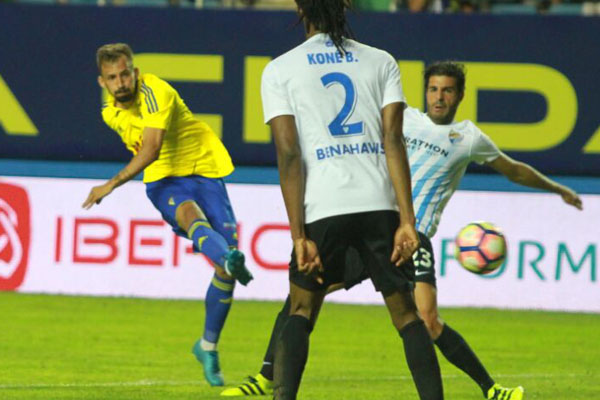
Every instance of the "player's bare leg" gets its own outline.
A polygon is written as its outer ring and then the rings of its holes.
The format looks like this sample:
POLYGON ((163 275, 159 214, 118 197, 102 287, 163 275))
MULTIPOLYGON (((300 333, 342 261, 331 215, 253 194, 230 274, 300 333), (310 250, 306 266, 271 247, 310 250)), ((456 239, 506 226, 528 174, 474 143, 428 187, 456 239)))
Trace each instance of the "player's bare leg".
POLYGON ((325 291, 312 292, 302 288, 290 282, 290 292, 291 302, 290 315, 283 328, 279 339, 276 343, 274 377, 274 400, 295 400, 299 387, 303 371, 308 357, 309 337, 313 327, 311 321, 315 321, 325 296, 325 291))
POLYGON ((434 286, 427 283, 417 282, 414 293, 415 302, 420 316, 424 323, 432 339, 436 340, 440 335, 444 326, 444 322, 439 315, 437 303, 437 290, 434 286))
POLYGON ((232 257, 241 258, 243 265, 243 255, 235 249, 230 250, 226 240, 217 232, 212 229, 207 217, 195 201, 190 200, 182 202, 178 207, 175 214, 178 225, 188 233, 188 237, 194 242, 195 250, 203 252, 212 261, 216 271, 206 293, 205 304, 205 321, 204 332, 201 339, 197 340, 192 349, 193 353, 203 366, 205 378, 211 386, 224 386, 224 380, 220 369, 217 348, 218 339, 223 328, 232 303, 235 284, 235 279, 226 269, 232 257))
POLYGON ((420 315, 431 337, 447 360, 466 373, 479 385, 486 399, 504 398, 508 400, 519 400, 523 398, 523 387, 504 388, 494 382, 476 355, 461 335, 444 323, 439 314, 437 304, 437 290, 432 284, 417 281, 415 291, 415 301, 420 315))
POLYGON ((398 331, 403 340, 406 359, 421 400, 443 400, 443 389, 440 370, 433 344, 424 325, 422 320, 418 317, 415 303, 410 292, 395 292, 384 297, 385 302, 391 317, 393 324, 398 331))

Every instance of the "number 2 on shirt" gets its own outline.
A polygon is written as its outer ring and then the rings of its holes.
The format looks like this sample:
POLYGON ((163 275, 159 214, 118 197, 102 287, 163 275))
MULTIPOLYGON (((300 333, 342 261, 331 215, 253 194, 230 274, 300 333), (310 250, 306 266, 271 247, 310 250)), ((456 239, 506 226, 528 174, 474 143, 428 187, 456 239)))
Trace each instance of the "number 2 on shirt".
POLYGON ((349 124, 346 123, 353 113, 356 103, 356 93, 354 85, 350 77, 345 74, 337 72, 332 73, 329 73, 321 77, 322 84, 327 88, 336 83, 341 84, 345 91, 345 99, 343 107, 333 121, 328 126, 330 132, 332 136, 345 136, 363 134, 363 121, 349 124))

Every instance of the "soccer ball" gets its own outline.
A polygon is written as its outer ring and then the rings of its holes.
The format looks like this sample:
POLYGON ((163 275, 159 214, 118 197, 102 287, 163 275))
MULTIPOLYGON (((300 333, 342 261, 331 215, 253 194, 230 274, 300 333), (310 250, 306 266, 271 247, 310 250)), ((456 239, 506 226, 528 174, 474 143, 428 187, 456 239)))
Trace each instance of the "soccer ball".
POLYGON ((460 230, 455 240, 455 257, 462 267, 476 274, 487 274, 497 269, 504 261, 506 257, 507 249, 505 237, 499 228, 488 222, 474 222, 467 225, 460 230))

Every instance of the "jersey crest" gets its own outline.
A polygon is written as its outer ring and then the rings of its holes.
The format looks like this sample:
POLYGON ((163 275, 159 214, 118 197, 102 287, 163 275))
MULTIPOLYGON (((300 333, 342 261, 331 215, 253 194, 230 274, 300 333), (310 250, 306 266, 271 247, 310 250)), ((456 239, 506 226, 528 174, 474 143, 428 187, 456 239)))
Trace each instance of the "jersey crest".
POLYGON ((451 143, 452 144, 458 143, 458 142, 462 141, 464 136, 460 133, 454 130, 450 130, 449 134, 448 135, 449 140, 451 143))

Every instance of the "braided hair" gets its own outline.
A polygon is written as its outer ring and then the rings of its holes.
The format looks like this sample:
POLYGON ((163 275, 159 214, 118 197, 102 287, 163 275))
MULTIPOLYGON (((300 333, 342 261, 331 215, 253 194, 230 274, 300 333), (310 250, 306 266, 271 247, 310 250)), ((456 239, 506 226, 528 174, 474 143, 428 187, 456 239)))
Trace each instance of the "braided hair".
POLYGON ((316 29, 324 33, 328 34, 336 47, 341 54, 345 53, 343 42, 343 37, 351 37, 353 36, 346 20, 345 11, 352 8, 351 0, 295 0, 302 13, 301 19, 315 26, 316 29))

